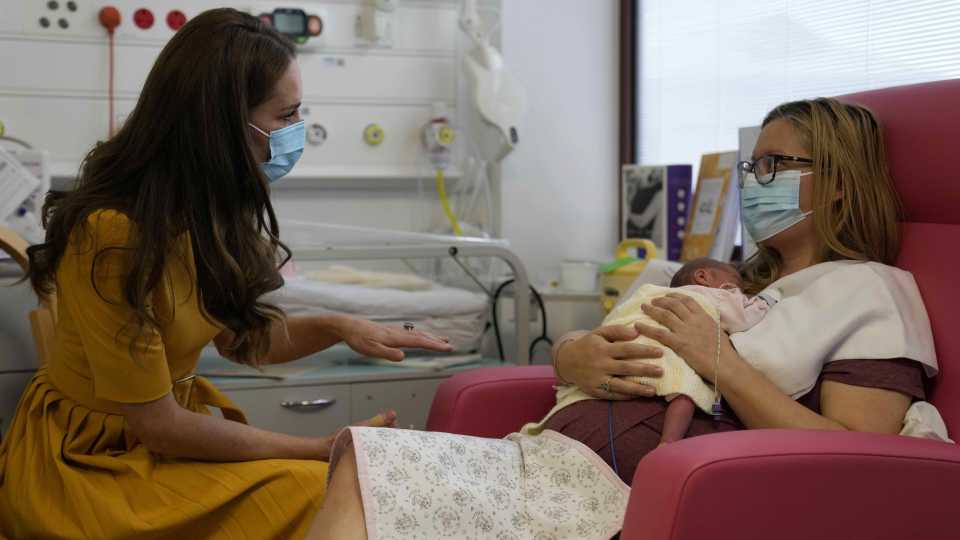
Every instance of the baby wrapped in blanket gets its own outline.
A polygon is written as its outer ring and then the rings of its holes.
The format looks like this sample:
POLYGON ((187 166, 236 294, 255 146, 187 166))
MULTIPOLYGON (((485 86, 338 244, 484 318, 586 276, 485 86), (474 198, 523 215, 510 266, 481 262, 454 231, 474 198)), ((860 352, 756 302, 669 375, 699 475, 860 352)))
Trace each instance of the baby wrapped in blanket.
MULTIPOLYGON (((729 333, 743 332, 758 323, 777 300, 774 293, 769 292, 750 298, 741 291, 742 279, 734 266, 705 258, 688 262, 675 274, 669 288, 652 285, 643 285, 616 307, 603 321, 603 325, 633 325, 638 322, 652 326, 663 327, 641 310, 641 306, 670 293, 681 293, 692 297, 719 325, 721 329, 729 333)), ((682 439, 688 429, 696 407, 710 414, 717 396, 712 385, 703 379, 674 351, 646 336, 640 336, 635 342, 663 347, 663 356, 649 361, 663 368, 663 376, 656 378, 634 377, 629 380, 654 387, 658 395, 670 401, 666 414, 661 439, 662 444, 682 439)), ((526 426, 523 432, 538 433, 545 422, 557 411, 575 402, 593 398, 575 386, 561 386, 557 393, 557 404, 539 424, 526 426)))

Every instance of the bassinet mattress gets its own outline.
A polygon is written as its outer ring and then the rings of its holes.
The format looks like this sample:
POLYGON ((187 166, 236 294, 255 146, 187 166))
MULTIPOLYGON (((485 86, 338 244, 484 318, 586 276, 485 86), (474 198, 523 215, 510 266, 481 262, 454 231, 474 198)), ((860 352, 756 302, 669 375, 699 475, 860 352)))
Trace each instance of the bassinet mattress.
POLYGON ((437 285, 428 290, 414 291, 365 287, 353 285, 327 283, 301 278, 288 278, 284 287, 265 296, 265 300, 277 305, 290 315, 314 313, 341 313, 381 322, 413 322, 418 329, 448 337, 456 350, 461 351, 476 349, 486 325, 489 308, 489 301, 486 295, 462 289, 437 285))

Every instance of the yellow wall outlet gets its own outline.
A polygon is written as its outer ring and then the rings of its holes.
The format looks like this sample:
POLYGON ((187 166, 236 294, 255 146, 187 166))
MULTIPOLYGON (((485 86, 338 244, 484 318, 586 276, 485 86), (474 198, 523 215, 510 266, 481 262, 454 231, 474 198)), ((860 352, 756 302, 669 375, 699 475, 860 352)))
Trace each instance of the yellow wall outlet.
POLYGON ((378 146, 384 141, 385 133, 382 127, 378 124, 370 124, 364 129, 363 134, 364 141, 371 146, 378 146))
POLYGON ((439 129, 437 135, 437 139, 440 144, 444 146, 449 146, 454 143, 455 137, 455 130, 448 126, 444 126, 439 129))

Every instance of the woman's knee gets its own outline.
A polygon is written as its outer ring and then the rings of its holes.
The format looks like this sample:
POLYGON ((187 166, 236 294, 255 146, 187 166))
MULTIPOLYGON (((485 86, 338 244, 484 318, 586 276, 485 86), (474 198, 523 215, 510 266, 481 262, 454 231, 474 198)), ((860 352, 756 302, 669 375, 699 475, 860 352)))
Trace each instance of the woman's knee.
POLYGON ((360 487, 357 471, 356 459, 352 444, 339 455, 335 463, 331 463, 332 472, 326 497, 307 537, 309 539, 333 538, 344 539, 366 539, 366 532, 360 487))
POLYGON ((349 444, 338 450, 331 460, 329 482, 324 507, 329 503, 338 505, 348 501, 355 502, 360 500, 360 490, 356 458, 353 444, 349 444))

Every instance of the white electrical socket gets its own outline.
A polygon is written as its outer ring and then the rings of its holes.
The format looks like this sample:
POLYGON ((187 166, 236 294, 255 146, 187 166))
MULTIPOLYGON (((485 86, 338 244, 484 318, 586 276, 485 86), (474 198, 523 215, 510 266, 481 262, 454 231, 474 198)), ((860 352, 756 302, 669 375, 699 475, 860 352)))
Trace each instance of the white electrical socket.
POLYGON ((322 124, 316 123, 310 123, 306 129, 306 139, 309 144, 313 146, 322 146, 327 139, 328 135, 326 128, 322 124))
POLYGON ((87 36, 91 37, 104 35, 104 31, 97 21, 97 14, 100 7, 91 0, 54 0, 54 3, 41 0, 21 0, 24 4, 24 17, 22 23, 23 33, 53 37, 70 37, 87 36))

